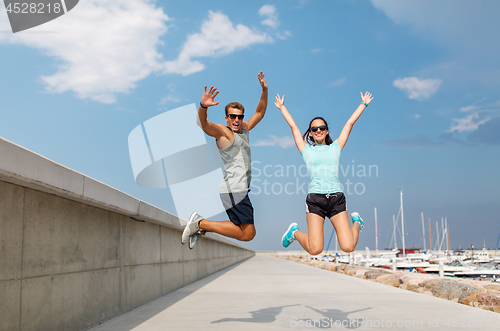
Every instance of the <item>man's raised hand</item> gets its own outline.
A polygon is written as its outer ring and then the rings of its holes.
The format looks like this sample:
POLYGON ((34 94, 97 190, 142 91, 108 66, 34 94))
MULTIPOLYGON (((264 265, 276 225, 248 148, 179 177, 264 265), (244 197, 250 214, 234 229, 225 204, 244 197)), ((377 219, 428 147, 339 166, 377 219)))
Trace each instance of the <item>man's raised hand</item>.
POLYGON ((268 88, 268 86, 265 80, 264 75, 262 71, 260 71, 259 75, 258 73, 258 78, 263 90, 267 90, 268 88))
POLYGON ((208 92, 207 91, 207 87, 205 84, 204 92, 201 98, 201 106, 207 108, 211 106, 213 106, 218 105, 220 101, 214 102, 214 98, 218 95, 219 91, 216 90, 218 89, 211 86, 208 92))

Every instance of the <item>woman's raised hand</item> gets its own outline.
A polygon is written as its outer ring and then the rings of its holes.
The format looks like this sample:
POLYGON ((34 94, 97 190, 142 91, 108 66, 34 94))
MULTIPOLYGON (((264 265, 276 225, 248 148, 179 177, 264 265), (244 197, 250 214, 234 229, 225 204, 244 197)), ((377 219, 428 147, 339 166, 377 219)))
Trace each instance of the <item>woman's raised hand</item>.
POLYGON ((284 106, 284 95, 280 98, 279 94, 277 94, 275 98, 275 103, 274 101, 275 106, 279 109, 281 109, 282 106, 284 106))
POLYGON ((370 104, 370 103, 373 99, 373 97, 371 93, 367 91, 363 96, 362 92, 360 92, 362 102, 367 103, 365 104, 370 104))

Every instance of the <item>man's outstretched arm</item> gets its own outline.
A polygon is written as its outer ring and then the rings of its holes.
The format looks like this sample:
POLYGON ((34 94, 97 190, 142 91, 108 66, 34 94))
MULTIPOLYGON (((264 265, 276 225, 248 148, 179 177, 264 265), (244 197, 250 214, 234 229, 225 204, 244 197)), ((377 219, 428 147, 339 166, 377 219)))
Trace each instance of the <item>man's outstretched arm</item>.
POLYGON ((258 78, 262 88, 262 94, 255 113, 246 123, 249 130, 253 129, 262 119, 264 116, 267 108, 268 96, 268 86, 265 80, 263 72, 262 71, 258 74, 258 78))
POLYGON ((218 102, 220 101, 214 102, 215 97, 219 92, 216 87, 215 89, 212 85, 207 93, 207 86, 205 86, 204 92, 201 99, 197 117, 197 123, 207 135, 214 137, 218 140, 225 134, 218 124, 215 124, 207 120, 207 113, 208 107, 214 106, 220 103, 218 102))

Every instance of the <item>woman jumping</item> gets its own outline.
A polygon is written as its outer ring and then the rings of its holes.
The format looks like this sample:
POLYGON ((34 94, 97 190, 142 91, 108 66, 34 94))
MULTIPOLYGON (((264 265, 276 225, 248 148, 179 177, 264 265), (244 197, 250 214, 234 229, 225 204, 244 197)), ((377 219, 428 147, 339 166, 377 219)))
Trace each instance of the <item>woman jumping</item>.
POLYGON ((299 231, 297 223, 292 223, 282 238, 282 244, 286 248, 296 239, 310 255, 318 255, 323 251, 324 241, 324 235, 323 231, 325 216, 330 219, 335 229, 340 247, 345 252, 352 252, 356 247, 360 231, 365 224, 357 212, 351 214, 352 223, 351 227, 346 209, 345 197, 338 176, 339 160, 341 152, 347 141, 353 126, 374 97, 368 91, 363 95, 360 91, 361 97, 361 103, 344 126, 337 140, 333 141, 329 134, 327 122, 322 117, 315 117, 310 123, 306 133, 302 135, 294 120, 284 105, 284 96, 277 95, 275 99, 275 106, 279 109, 291 129, 295 143, 306 164, 310 180, 309 190, 306 200, 306 216, 308 227, 308 233, 299 231))

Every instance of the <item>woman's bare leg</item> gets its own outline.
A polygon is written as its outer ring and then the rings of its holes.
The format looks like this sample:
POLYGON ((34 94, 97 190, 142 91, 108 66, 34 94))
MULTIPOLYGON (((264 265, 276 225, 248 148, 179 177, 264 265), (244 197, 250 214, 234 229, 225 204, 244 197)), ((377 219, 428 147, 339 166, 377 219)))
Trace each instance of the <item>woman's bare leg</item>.
POLYGON ((347 253, 354 251, 358 241, 359 235, 360 224, 356 221, 351 227, 349 217, 346 210, 330 218, 335 229, 340 246, 343 251, 347 253))
POLYGON ((324 235, 323 231, 324 223, 324 218, 318 215, 311 213, 307 213, 306 216, 308 227, 308 233, 297 231, 295 232, 294 237, 309 254, 314 255, 320 254, 322 252, 324 244, 324 235))

